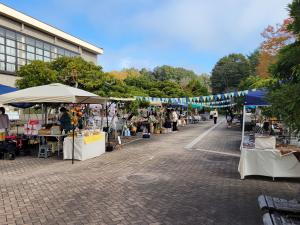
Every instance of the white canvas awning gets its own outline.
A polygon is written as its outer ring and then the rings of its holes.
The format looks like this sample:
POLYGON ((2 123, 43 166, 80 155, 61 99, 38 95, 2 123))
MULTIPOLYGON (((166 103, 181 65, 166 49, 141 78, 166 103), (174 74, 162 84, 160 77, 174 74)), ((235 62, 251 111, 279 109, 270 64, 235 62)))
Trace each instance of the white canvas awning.
POLYGON ((92 104, 100 104, 106 102, 107 98, 101 97, 89 92, 76 88, 61 84, 57 83, 46 85, 29 88, 20 90, 6 94, 0 96, 0 103, 4 104, 17 103, 71 103, 92 104))

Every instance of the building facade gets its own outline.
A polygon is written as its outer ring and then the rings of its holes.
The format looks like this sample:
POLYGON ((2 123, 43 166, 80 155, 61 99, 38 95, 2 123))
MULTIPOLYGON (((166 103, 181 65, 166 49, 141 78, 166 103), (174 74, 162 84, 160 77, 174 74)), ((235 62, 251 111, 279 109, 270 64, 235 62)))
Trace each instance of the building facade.
POLYGON ((80 56, 86 60, 96 64, 98 55, 103 53, 103 49, 81 40, 60 30, 26 15, 0 3, 0 84, 11 86, 15 86, 16 76, 16 72, 20 67, 29 63, 34 60, 40 60, 48 62, 62 56, 80 56))

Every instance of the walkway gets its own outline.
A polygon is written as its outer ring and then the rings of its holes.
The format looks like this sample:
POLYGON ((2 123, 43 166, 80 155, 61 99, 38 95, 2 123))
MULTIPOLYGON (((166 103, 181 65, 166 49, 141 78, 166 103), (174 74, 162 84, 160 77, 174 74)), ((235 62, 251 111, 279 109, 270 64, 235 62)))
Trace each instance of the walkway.
POLYGON ((183 129, 176 133, 157 136, 147 140, 136 141, 119 150, 85 162, 76 162, 72 166, 70 161, 61 161, 53 159, 19 158, 14 161, 0 161, 0 224, 76 224, 115 225, 119 224, 156 225, 254 225, 261 224, 261 215, 257 206, 257 196, 262 193, 289 198, 295 197, 299 190, 299 180, 282 180, 274 182, 267 178, 251 178, 241 181, 237 172, 240 136, 240 131, 233 129, 228 129, 222 123, 189 149, 184 148, 201 134, 213 126, 211 120, 183 129))

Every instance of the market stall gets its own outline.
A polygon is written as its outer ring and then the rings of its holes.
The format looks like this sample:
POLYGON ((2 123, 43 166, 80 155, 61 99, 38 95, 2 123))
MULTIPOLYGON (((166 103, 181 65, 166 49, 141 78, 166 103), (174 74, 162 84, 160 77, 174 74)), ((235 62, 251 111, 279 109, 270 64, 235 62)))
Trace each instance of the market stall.
POLYGON ((300 170, 299 155, 300 149, 296 147, 291 147, 285 140, 285 135, 286 129, 283 124, 275 118, 266 117, 262 115, 262 107, 267 107, 268 105, 264 97, 266 93, 264 90, 250 92, 246 97, 243 112, 242 139, 240 150, 241 150, 241 155, 238 170, 241 176, 241 180, 245 178, 245 176, 254 175, 268 176, 273 178, 280 177, 300 177, 300 170))
MULTIPOLYGON (((81 119, 76 116, 82 113, 78 111, 82 105, 106 103, 107 99, 86 91, 61 84, 50 84, 41 86, 29 88, 6 94, 0 96, 0 103, 5 104, 11 104, 30 103, 47 105, 52 104, 67 104, 71 106, 70 110, 65 109, 62 111, 66 117, 70 117, 70 125, 68 129, 55 129, 56 124, 51 125, 47 124, 47 116, 45 119, 46 124, 39 124, 39 120, 33 123, 29 123, 27 129, 28 135, 38 136, 40 138, 46 138, 55 135, 55 138, 59 136, 59 140, 63 139, 63 137, 67 135, 71 136, 72 142, 72 163, 73 163, 75 151, 75 143, 80 135, 84 133, 86 139, 88 139, 86 129, 79 129, 79 120, 81 119)), ((50 150, 49 145, 40 140, 39 154, 47 157, 50 150)), ((99 132, 101 131, 96 131, 95 127, 85 127, 94 131, 88 133, 94 136, 93 132, 99 132)), ((83 151, 93 145, 88 145, 79 149, 79 151, 83 151)), ((98 150, 98 155, 104 152, 100 147, 98 150)), ((60 148, 60 144, 58 143, 56 148, 60 148)), ((62 126, 62 120, 60 120, 60 126, 62 126)), ((67 142, 68 137, 63 140, 67 142)))

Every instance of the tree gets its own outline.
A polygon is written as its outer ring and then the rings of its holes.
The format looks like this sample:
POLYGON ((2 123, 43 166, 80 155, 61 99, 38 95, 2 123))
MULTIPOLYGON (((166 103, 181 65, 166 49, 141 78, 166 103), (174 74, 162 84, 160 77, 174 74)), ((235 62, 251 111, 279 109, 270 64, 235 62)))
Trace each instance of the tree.
POLYGON ((168 75, 169 79, 158 80, 153 76, 154 72, 144 69, 140 71, 133 68, 120 71, 116 71, 105 73, 103 72, 101 67, 86 61, 79 57, 61 57, 49 63, 40 61, 34 61, 30 64, 23 66, 17 74, 21 79, 17 80, 18 87, 25 88, 39 85, 43 85, 56 82, 83 89, 92 92, 101 96, 124 97, 144 96, 161 97, 184 97, 186 96, 207 94, 208 92, 201 79, 201 77, 197 77, 194 72, 189 71, 182 68, 175 68, 166 66, 163 70, 167 70, 174 71, 168 75))
POLYGON ((50 63, 45 62, 41 61, 33 61, 33 62, 25 66, 21 67, 19 71, 17 71, 17 75, 21 78, 16 81, 16 86, 19 88, 23 89, 25 88, 48 84, 58 82, 58 73, 50 68, 50 63))
POLYGON ((197 96, 208 95, 208 90, 206 86, 204 85, 202 80, 201 77, 199 77, 191 80, 185 88, 185 89, 188 94, 188 96, 197 96))
POLYGON ((59 82, 67 85, 76 87, 90 91, 95 91, 96 88, 110 77, 102 71, 102 67, 98 66, 93 63, 86 61, 80 57, 60 57, 50 63, 52 69, 58 72, 58 76, 59 82))
POLYGON ((259 63, 260 51, 261 50, 257 49, 256 50, 251 53, 251 54, 247 56, 249 62, 250 70, 250 74, 253 75, 257 75, 257 71, 256 70, 259 63))
MULTIPOLYGON (((300 42, 298 38, 295 38, 293 43, 286 46, 280 49, 278 53, 276 62, 270 67, 270 71, 273 77, 279 81, 270 87, 269 100, 272 105, 272 112, 280 118, 293 130, 300 132, 300 63, 300 42)), ((293 2, 289 5, 290 15, 292 19, 291 23, 288 27, 295 37, 299 37, 300 33, 300 18, 299 14, 300 10, 300 0, 293 0, 293 2)))
POLYGON ((241 90, 253 89, 257 89, 267 87, 274 84, 277 80, 274 78, 273 77, 265 78, 259 76, 253 75, 254 76, 250 76, 243 80, 241 82, 238 89, 241 90))
POLYGON ((128 77, 136 77, 141 76, 141 74, 138 69, 132 68, 128 68, 130 69, 124 69, 120 71, 114 71, 116 70, 109 72, 109 74, 117 79, 121 80, 125 80, 128 77))
POLYGON ((34 61, 27 65, 21 67, 17 74, 20 78, 17 82, 17 86, 20 88, 25 88, 53 83, 57 82, 76 87, 89 91, 97 93, 98 92, 105 93, 100 89, 106 88, 105 83, 114 79, 106 74, 102 72, 102 68, 92 63, 86 61, 79 57, 61 57, 49 63, 41 61, 34 61))
POLYGON ((256 69, 258 75, 265 78, 270 77, 269 68, 271 64, 275 63, 277 54, 281 48, 295 41, 295 36, 292 32, 288 30, 289 25, 294 21, 290 18, 284 20, 282 24, 278 24, 274 27, 269 25, 261 34, 264 39, 263 43, 261 44, 259 58, 259 62, 256 69))
POLYGON ((248 60, 246 59, 244 55, 240 54, 231 54, 229 55, 224 57, 219 60, 215 66, 212 71, 211 81, 212 89, 213 93, 220 93, 238 88, 238 86, 241 80, 247 78, 250 74, 250 68, 248 60))
POLYGON ((197 76, 193 71, 189 70, 179 67, 173 67, 165 65, 163 66, 154 68, 152 75, 155 79, 160 81, 169 80, 179 81, 187 78, 191 79, 196 77, 197 76))

